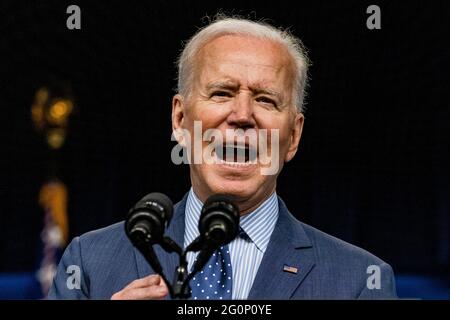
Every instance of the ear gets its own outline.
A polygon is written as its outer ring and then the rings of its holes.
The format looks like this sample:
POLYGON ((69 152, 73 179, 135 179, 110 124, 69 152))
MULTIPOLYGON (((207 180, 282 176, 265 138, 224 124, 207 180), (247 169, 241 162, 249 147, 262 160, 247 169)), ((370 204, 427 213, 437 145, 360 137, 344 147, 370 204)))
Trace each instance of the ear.
POLYGON ((293 128, 292 128, 290 140, 290 145, 287 153, 285 157, 285 162, 289 162, 295 155, 297 151, 301 136, 304 122, 304 116, 302 113, 298 112, 295 115, 294 124, 293 128))
POLYGON ((172 100, 172 128, 173 134, 180 145, 184 146, 184 135, 182 134, 184 127, 185 104, 184 97, 179 94, 175 94, 172 100))

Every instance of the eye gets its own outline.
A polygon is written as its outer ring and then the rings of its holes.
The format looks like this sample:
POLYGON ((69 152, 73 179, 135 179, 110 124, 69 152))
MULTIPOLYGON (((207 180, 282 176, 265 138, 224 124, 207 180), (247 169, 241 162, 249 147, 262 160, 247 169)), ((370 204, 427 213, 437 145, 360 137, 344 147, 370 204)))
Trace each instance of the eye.
POLYGON ((215 91, 209 96, 212 97, 231 97, 231 93, 226 91, 215 91))
POLYGON ((277 105, 275 101, 274 100, 264 96, 259 96, 261 97, 257 97, 256 100, 257 102, 262 103, 268 105, 272 105, 273 107, 277 107, 277 105))

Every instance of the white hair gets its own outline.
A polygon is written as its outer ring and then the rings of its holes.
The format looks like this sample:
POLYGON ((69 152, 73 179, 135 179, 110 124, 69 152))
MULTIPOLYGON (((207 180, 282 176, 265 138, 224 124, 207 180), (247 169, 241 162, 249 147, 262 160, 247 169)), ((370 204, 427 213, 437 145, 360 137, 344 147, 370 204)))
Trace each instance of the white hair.
POLYGON ((276 28, 264 22, 257 22, 240 18, 233 18, 220 16, 214 21, 205 27, 200 29, 193 37, 188 40, 178 60, 178 92, 184 96, 188 96, 192 89, 192 85, 194 78, 194 68, 196 61, 195 57, 201 49, 209 42, 221 36, 228 35, 234 35, 251 37, 270 40, 280 44, 285 47, 293 62, 294 70, 293 96, 292 100, 300 113, 304 111, 304 101, 308 77, 307 70, 308 72, 309 60, 305 48, 300 39, 292 35, 289 31, 276 28))

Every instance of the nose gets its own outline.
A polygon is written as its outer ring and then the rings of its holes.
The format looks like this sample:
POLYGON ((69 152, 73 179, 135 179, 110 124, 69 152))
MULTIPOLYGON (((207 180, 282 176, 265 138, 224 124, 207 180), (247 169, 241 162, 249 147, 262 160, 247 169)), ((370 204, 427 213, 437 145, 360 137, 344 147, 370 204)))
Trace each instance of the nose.
POLYGON ((244 129, 253 128, 257 125, 254 116, 254 107, 252 101, 252 97, 245 93, 240 93, 236 95, 236 96, 231 108, 231 111, 227 118, 227 122, 229 126, 236 128, 244 129))

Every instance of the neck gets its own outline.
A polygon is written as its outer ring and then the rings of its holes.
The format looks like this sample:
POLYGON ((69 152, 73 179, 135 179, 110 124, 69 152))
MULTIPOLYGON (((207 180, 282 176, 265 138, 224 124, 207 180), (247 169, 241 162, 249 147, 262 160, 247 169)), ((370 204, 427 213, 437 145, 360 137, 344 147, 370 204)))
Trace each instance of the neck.
MULTIPOLYGON (((261 189, 261 193, 259 193, 253 197, 244 198, 236 195, 230 195, 232 199, 238 207, 240 212, 240 216, 244 216, 254 211, 275 192, 276 188, 276 183, 273 187, 261 189)), ((213 194, 212 192, 208 193, 203 193, 193 184, 193 190, 196 196, 204 203, 207 199, 207 198, 213 194)))
POLYGON ((275 191, 275 185, 273 188, 267 189, 265 193, 261 194, 258 198, 252 199, 240 199, 235 202, 238 206, 240 211, 240 216, 244 216, 254 211, 259 207, 261 206, 263 202, 267 200, 275 191))

